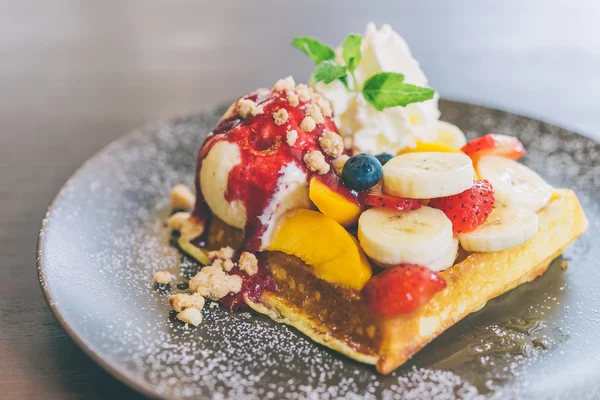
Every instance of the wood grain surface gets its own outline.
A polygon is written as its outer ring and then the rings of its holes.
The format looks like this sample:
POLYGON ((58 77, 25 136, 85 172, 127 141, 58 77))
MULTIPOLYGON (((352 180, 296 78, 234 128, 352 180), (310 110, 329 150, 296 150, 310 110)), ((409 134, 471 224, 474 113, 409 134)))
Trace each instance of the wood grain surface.
POLYGON ((139 396, 106 373, 79 350, 50 314, 39 289, 35 266, 36 239, 45 210, 62 185, 82 163, 109 142, 140 125, 226 100, 290 74, 303 81, 312 69, 307 59, 288 45, 294 35, 309 34, 336 45, 350 31, 362 32, 367 21, 389 22, 407 39, 431 82, 442 96, 502 108, 547 120, 600 139, 600 3, 596 1, 525 0, 481 1, 474 0, 370 1, 189 1, 22 1, 0 1, 0 398, 17 399, 50 398, 54 399, 135 398, 139 396))

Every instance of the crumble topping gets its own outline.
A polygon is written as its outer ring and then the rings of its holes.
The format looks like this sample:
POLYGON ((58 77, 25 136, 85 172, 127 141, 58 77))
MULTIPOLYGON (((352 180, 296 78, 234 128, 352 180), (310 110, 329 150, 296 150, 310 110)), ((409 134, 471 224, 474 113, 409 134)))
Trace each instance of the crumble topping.
POLYGON ((187 210, 192 209, 195 203, 195 196, 190 189, 186 186, 182 184, 178 184, 172 189, 171 194, 171 209, 176 210, 187 210))
POLYGON ((224 271, 228 272, 232 270, 235 265, 235 264, 231 259, 227 259, 222 261, 221 267, 224 271))
POLYGON ((191 214, 187 212, 178 212, 172 215, 171 215, 167 221, 167 223, 168 227, 174 230, 179 231, 180 231, 182 227, 186 220, 188 220, 191 216, 191 214))
POLYGON ((344 166, 347 161, 350 157, 347 155, 342 154, 333 160, 332 165, 336 174, 339 176, 341 176, 343 169, 344 166))
POLYGON ((324 153, 332 157, 337 157, 341 155, 344 149, 344 145, 342 137, 338 134, 330 131, 325 131, 319 138, 319 142, 320 146, 324 153))
POLYGON ((332 117, 333 114, 331 106, 331 103, 321 95, 317 93, 313 96, 313 97, 317 105, 321 108, 321 112, 327 117, 332 117))
POLYGON ((202 315, 200 311, 196 308, 187 308, 177 314, 177 318, 185 323, 190 324, 194 326, 198 326, 202 321, 202 315))
POLYGON ((242 278, 237 275, 228 275, 221 267, 212 265, 203 268, 190 280, 189 285, 190 289, 199 294, 212 300, 219 300, 230 293, 238 293, 242 287, 242 278))
POLYGON ((223 260, 232 259, 235 253, 234 249, 229 246, 225 246, 218 250, 210 251, 208 254, 209 258, 214 259, 221 259, 223 260))
POLYGON ((163 270, 162 271, 158 271, 154 274, 153 278, 156 283, 160 284, 165 285, 169 284, 174 277, 170 272, 163 270))
POLYGON ((248 99, 242 99, 238 101, 236 109, 238 115, 243 118, 247 118, 249 116, 255 116, 263 112, 262 106, 258 106, 256 102, 248 99))
POLYGON ((287 132, 286 137, 286 141, 289 146, 294 146, 295 143, 298 137, 298 132, 295 130, 291 130, 287 132))
POLYGON ((307 104, 306 107, 306 115, 311 117, 315 122, 317 124, 321 124, 325 122, 325 120, 321 111, 321 109, 318 105, 314 104, 307 104))
POLYGON ((273 117, 275 124, 280 126, 284 124, 288 121, 289 116, 287 110, 283 108, 273 113, 273 117))
POLYGON ((200 310, 204 307, 205 303, 205 299, 198 293, 192 294, 178 294, 169 296, 169 301, 173 309, 178 312, 188 308, 195 308, 200 310))
POLYGON ((285 90, 289 90, 294 89, 295 85, 295 82, 292 76, 288 76, 288 77, 278 80, 275 84, 273 88, 275 91, 279 92, 285 90))
POLYGON ((300 84, 296 86, 296 92, 300 100, 304 102, 307 102, 311 100, 311 94, 307 86, 303 84, 300 84))
POLYGON ((289 105, 293 107, 297 107, 299 104, 299 100, 298 96, 294 91, 290 90, 288 90, 286 95, 289 105))
POLYGON ((304 162, 309 170, 321 174, 326 174, 330 169, 330 165, 326 161, 324 156, 322 152, 317 150, 313 150, 306 153, 303 158, 304 162))
POLYGON ((316 125, 315 121, 312 117, 308 116, 307 116, 301 121, 300 128, 305 131, 309 132, 313 131, 316 127, 316 125))
POLYGON ((247 252, 243 252, 240 257, 238 264, 240 270, 245 272, 249 275, 255 275, 258 271, 258 261, 256 257, 253 253, 247 252))

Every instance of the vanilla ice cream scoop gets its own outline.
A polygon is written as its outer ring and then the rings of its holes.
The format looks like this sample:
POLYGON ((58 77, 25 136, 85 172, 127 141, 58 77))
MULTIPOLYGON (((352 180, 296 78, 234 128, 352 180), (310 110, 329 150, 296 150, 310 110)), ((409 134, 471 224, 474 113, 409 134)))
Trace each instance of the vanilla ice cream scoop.
MULTIPOLYGON (((354 92, 355 86, 361 88, 367 79, 380 72, 394 72, 404 74, 404 82, 420 86, 428 86, 428 81, 417 61, 413 58, 406 42, 388 25, 383 25, 378 31, 374 24, 369 23, 361 45, 362 59, 355 71, 356 83, 349 79, 350 91, 338 80, 326 85, 322 82, 313 83, 314 89, 331 101, 335 114, 335 121, 341 134, 352 143, 355 151, 376 155, 384 152, 394 154, 405 147, 414 147, 417 141, 435 141, 438 135, 438 121, 440 114, 438 107, 438 97, 437 92, 433 99, 422 102, 409 104, 405 107, 393 107, 378 111, 363 98, 362 94, 354 92)), ((341 48, 337 48, 338 62, 341 62, 341 48)))
POLYGON ((321 149, 319 139, 324 132, 337 133, 337 128, 331 119, 332 113, 329 102, 304 85, 295 86, 293 79, 287 78, 278 82, 273 89, 262 89, 240 98, 227 111, 212 134, 207 139, 199 152, 197 192, 201 194, 197 200, 196 212, 201 213, 209 211, 231 226, 245 230, 248 249, 261 250, 269 241, 269 237, 279 216, 289 209, 312 207, 307 190, 310 176, 319 173, 332 173, 330 166, 333 159, 325 149, 321 149), (321 165, 315 165, 314 160, 321 161, 321 165))

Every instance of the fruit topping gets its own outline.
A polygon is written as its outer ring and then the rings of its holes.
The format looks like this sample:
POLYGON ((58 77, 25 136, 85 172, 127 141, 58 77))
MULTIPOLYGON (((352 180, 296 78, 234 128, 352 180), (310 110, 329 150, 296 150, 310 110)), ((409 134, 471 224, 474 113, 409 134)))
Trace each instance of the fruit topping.
POLYGON ((505 208, 496 208, 491 213, 485 223, 478 227, 475 231, 467 233, 462 233, 458 235, 462 247, 467 251, 488 252, 499 251, 514 247, 524 243, 536 235, 538 228, 538 218, 537 214, 527 209, 505 208))
POLYGON ((423 206, 415 211, 399 211, 382 208, 372 208, 362 213, 359 219, 358 230, 358 236, 361 246, 367 255, 377 263, 384 267, 407 263, 429 266, 446 256, 453 243, 453 235, 451 222, 442 211, 427 206, 423 206))
POLYGON ((380 162, 382 166, 384 165, 394 157, 392 154, 386 153, 382 153, 375 156, 380 162))
POLYGON ((471 141, 461 148, 462 151, 469 156, 476 162, 480 157, 488 155, 496 155, 516 160, 523 156, 526 152, 525 148, 517 138, 498 134, 488 134, 471 141))
POLYGON ((435 142, 417 142, 415 147, 409 148, 404 149, 397 153, 398 155, 410 153, 429 152, 439 152, 446 153, 444 152, 455 153, 461 153, 461 150, 456 148, 447 146, 447 145, 435 142))
POLYGON ((421 306, 429 302, 434 295, 446 287, 446 281, 436 273, 423 266, 410 264, 402 264, 382 272, 371 279, 362 291, 369 307, 373 312, 385 317, 393 317, 412 313, 421 306))
POLYGON ((408 153, 392 158, 383 168, 383 183, 382 190, 386 193, 394 196, 417 199, 426 199, 452 195, 460 193, 472 186, 474 172, 471 159, 462 153, 421 152, 417 153, 408 153))
POLYGON ((464 233, 472 231, 485 222, 492 210, 495 202, 494 190, 491 184, 486 180, 473 181, 473 186, 465 191, 455 195, 433 199, 429 200, 429 206, 443 211, 452 222, 454 233, 464 233))
POLYGON ((382 192, 380 183, 363 193, 364 199, 364 203, 373 207, 386 208, 400 211, 415 210, 421 207, 420 200, 397 197, 386 194, 382 192))
POLYGON ((344 187, 336 176, 329 174, 322 177, 313 177, 310 182, 309 191, 309 195, 311 200, 319 210, 323 214, 330 217, 343 226, 346 227, 354 225, 357 221, 361 211, 356 194, 344 187))
POLYGON ((504 157, 496 156, 484 156, 479 159, 476 166, 478 174, 481 178, 490 181, 494 188, 496 201, 501 205, 513 208, 525 208, 530 210, 536 212, 548 204, 552 196, 552 187, 545 182, 537 173, 516 161, 504 157))
POLYGON ((382 166, 378 159, 370 155, 361 153, 353 156, 348 159, 343 168, 342 177, 344 184, 350 188, 358 191, 362 191, 373 187, 382 178, 382 166))
POLYGON ((463 147, 467 142, 466 138, 463 132, 456 126, 447 122, 443 121, 438 121, 438 136, 435 142, 445 145, 452 148, 459 149, 463 147))
POLYGON ((365 255, 355 239, 338 223, 333 219, 316 211, 304 209, 296 209, 287 212, 276 225, 271 242, 267 246, 267 250, 278 251, 297 256, 314 269, 313 273, 319 278, 331 283, 341 284, 358 290, 362 289, 371 276, 371 267, 365 255))
POLYGON ((331 162, 343 152, 343 142, 332 119, 331 107, 324 98, 305 85, 295 85, 293 79, 289 77, 276 82, 274 89, 261 89, 240 98, 229 108, 212 133, 204 143, 198 155, 196 190, 197 201, 193 215, 207 217, 212 213, 226 223, 246 232, 245 249, 254 251, 263 248, 279 216, 290 209, 311 206, 309 195, 309 181, 312 176, 327 173, 331 168, 331 162))

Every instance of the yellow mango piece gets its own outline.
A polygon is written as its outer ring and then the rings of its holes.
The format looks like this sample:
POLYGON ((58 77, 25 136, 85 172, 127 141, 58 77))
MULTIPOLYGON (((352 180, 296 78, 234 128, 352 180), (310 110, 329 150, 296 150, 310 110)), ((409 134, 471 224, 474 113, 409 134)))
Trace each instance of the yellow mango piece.
POLYGON ((396 154, 399 155, 408 153, 421 152, 451 152, 462 153, 460 150, 443 144, 434 142, 417 142, 416 147, 412 148, 407 148, 400 151, 396 154))
POLYGON ((339 194, 317 179, 312 177, 309 187, 309 194, 310 200, 314 203, 321 213, 330 217, 335 221, 345 227, 351 226, 356 224, 361 212, 360 206, 339 194))
POLYGON ((272 236, 271 243, 267 246, 267 250, 278 251, 297 256, 313 268, 314 275, 328 282, 347 286, 360 291, 372 275, 371 267, 364 253, 355 238, 346 231, 341 225, 331 218, 316 211, 305 209, 294 209, 286 213, 278 223, 272 236))

